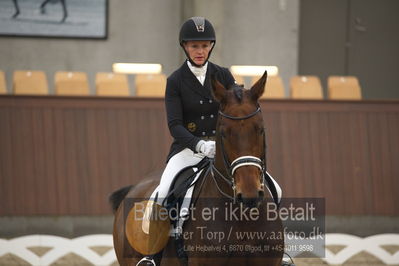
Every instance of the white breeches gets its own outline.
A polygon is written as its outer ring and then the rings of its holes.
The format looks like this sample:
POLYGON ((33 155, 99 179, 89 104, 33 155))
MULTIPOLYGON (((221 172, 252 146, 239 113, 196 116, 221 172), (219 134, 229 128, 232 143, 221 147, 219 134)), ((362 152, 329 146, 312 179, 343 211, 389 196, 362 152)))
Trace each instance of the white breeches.
MULTIPOLYGON (((160 183, 156 189, 155 189, 150 198, 153 200, 158 192, 158 198, 157 203, 161 204, 164 199, 168 194, 170 186, 173 181, 176 174, 181 170, 186 167, 195 165, 201 161, 204 157, 204 155, 198 153, 194 153, 191 149, 186 148, 173 156, 168 162, 161 177, 160 183)), ((192 185, 187 192, 185 198, 189 200, 184 200, 183 205, 189 204, 192 194, 194 188, 192 185)))

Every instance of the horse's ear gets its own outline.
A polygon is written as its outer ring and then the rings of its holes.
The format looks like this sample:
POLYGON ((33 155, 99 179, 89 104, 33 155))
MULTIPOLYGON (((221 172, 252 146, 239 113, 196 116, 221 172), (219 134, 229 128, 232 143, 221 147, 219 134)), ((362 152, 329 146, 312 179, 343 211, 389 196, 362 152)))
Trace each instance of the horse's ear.
POLYGON ((267 78, 267 72, 266 69, 262 77, 254 84, 250 90, 251 92, 251 96, 254 101, 256 101, 261 97, 264 92, 267 78))
POLYGON ((211 79, 212 85, 212 94, 215 100, 219 101, 217 102, 222 102, 225 97, 226 92, 226 88, 217 80, 216 75, 212 75, 211 79))

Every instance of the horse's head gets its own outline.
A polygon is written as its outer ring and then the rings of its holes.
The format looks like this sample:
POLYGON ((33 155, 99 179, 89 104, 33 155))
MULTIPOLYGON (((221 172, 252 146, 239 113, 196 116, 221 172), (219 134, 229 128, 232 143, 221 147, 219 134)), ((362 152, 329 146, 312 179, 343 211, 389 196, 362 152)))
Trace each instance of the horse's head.
POLYGON ((212 90, 214 98, 220 103, 220 109, 217 126, 216 157, 216 166, 220 169, 225 169, 227 174, 231 180, 236 199, 249 207, 253 207, 260 203, 264 196, 264 182, 263 173, 265 161, 265 136, 262 115, 260 111, 258 100, 264 91, 267 77, 267 71, 248 91, 242 86, 234 86, 228 90, 219 82, 214 78, 212 82, 213 86, 212 90))

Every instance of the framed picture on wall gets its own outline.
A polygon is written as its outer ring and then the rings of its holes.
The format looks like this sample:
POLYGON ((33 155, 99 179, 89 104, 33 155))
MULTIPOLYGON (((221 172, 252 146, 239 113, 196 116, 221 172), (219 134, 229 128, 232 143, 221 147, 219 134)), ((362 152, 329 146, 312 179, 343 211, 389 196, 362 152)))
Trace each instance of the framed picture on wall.
POLYGON ((0 35, 13 36, 36 37, 51 37, 74 38, 92 38, 103 39, 107 38, 108 0, 0 0, 0 35))

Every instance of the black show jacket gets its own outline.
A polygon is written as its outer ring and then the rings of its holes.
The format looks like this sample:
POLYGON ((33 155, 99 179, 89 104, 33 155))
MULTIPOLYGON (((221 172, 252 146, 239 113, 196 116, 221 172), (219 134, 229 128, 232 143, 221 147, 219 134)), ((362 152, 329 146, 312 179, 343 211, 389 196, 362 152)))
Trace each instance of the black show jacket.
POLYGON ((168 77, 166 86, 165 99, 168 126, 171 134, 174 139, 167 160, 185 148, 189 148, 195 152, 195 147, 201 138, 215 136, 216 123, 219 107, 219 103, 214 100, 211 91, 211 76, 215 73, 218 80, 227 88, 234 84, 235 80, 229 70, 212 63, 208 62, 206 77, 203 86, 189 68, 186 61, 182 66, 168 77))

